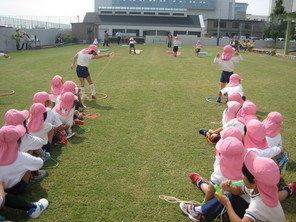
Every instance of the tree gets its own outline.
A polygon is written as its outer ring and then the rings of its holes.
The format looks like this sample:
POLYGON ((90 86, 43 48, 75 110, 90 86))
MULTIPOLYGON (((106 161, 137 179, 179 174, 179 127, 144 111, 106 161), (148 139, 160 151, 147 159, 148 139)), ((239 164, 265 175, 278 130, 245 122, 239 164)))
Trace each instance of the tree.
POLYGON ((277 39, 277 38, 285 36, 286 24, 280 16, 282 16, 286 15, 286 12, 283 5, 283 1, 281 0, 276 0, 276 4, 271 14, 270 15, 270 20, 268 24, 266 26, 264 30, 264 33, 265 37, 270 37, 274 39, 275 41, 275 45, 276 47, 277 39))

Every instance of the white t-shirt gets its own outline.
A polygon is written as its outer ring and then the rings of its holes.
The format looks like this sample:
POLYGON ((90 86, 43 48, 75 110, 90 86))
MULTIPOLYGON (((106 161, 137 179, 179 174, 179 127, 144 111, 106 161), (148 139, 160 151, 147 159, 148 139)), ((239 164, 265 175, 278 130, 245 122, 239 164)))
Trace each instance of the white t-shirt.
POLYGON ((63 116, 56 112, 56 107, 55 107, 51 110, 56 113, 56 114, 59 118, 63 125, 64 124, 69 124, 70 128, 72 127, 73 123, 73 118, 75 110, 75 107, 73 107, 67 116, 63 116))
POLYGON ((34 171, 40 169, 43 165, 43 160, 40 158, 35 157, 27 153, 22 152, 18 152, 18 154, 17 158, 12 164, 4 166, 0 166, 0 180, 4 181, 4 189, 7 189, 12 187, 21 181, 22 177, 24 176, 27 171, 34 171))
POLYGON ((173 45, 176 46, 180 47, 181 45, 181 41, 177 40, 174 40, 174 41, 173 45))
POLYGON ((223 129, 225 129, 225 128, 233 126, 238 128, 241 132, 242 133, 244 133, 244 124, 237 120, 237 118, 235 118, 229 121, 224 125, 223 124, 223 129))
POLYGON ((282 138, 280 133, 279 133, 274 137, 270 137, 266 136, 267 144, 268 142, 269 147, 277 146, 281 146, 282 144, 282 138))
POLYGON ((45 121, 46 122, 50 123, 54 126, 58 126, 62 125, 62 123, 57 114, 51 110, 50 109, 47 113, 47 117, 45 121))
POLYGON ((221 89, 221 93, 224 95, 226 95, 227 93, 228 96, 235 92, 239 92, 241 96, 244 96, 243 88, 241 84, 236 85, 238 86, 228 87, 223 87, 225 88, 221 89))
POLYGON ((219 56, 219 58, 215 57, 214 59, 214 63, 216 64, 220 64, 223 71, 232 72, 234 71, 234 64, 238 63, 239 62, 243 59, 241 55, 240 55, 236 57, 233 57, 229 60, 226 61, 221 59, 219 56))
POLYGON ((48 134, 50 130, 52 130, 53 127, 51 123, 45 122, 44 123, 42 128, 40 128, 42 129, 36 132, 30 132, 31 135, 39 137, 43 139, 44 141, 44 145, 48 143, 48 134))
POLYGON ((264 203, 260 194, 252 195, 253 190, 251 189, 247 189, 247 187, 243 185, 243 191, 251 196, 251 200, 248 209, 246 209, 245 214, 244 216, 248 217, 254 221, 257 222, 284 222, 287 220, 286 219, 281 205, 279 201, 277 206, 273 208, 269 207, 264 203))
POLYGON ((28 152, 30 150, 36 150, 42 148, 45 142, 42 138, 36 136, 30 135, 32 134, 25 133, 25 134, 21 140, 20 146, 19 147, 19 151, 24 152, 28 152))
POLYGON ((90 60, 95 56, 91 54, 85 54, 80 51, 80 53, 79 51, 76 55, 78 56, 77 61, 77 65, 85 67, 88 67, 89 65, 90 60))

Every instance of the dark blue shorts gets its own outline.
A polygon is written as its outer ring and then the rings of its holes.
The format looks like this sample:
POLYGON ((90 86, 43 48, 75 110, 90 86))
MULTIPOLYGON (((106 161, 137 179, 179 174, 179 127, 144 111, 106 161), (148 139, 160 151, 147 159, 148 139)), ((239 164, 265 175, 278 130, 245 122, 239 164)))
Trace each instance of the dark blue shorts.
POLYGON ((8 189, 5 190, 6 193, 14 194, 15 195, 22 194, 26 191, 27 183, 22 180, 21 181, 12 187, 8 189))
POLYGON ((229 80, 230 76, 234 73, 232 72, 222 71, 221 77, 220 78, 220 82, 223 83, 229 83, 229 80))
POLYGON ((77 76, 80 78, 88 78, 86 77, 90 76, 88 69, 88 67, 81 66, 77 65, 76 70, 77 76))
POLYGON ((178 46, 174 46, 173 49, 174 52, 177 52, 178 50, 178 46))
POLYGON ((50 152, 51 146, 51 145, 48 141, 48 143, 42 146, 43 151, 48 152, 50 152))

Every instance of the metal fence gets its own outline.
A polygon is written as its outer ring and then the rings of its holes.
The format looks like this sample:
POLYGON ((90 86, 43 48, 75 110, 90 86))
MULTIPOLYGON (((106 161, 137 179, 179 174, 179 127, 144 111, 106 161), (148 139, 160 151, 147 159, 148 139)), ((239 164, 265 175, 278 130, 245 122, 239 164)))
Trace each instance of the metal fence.
POLYGON ((9 27, 21 29, 71 29, 71 23, 75 23, 79 22, 79 17, 75 17, 55 16, 0 16, 0 27, 9 27))

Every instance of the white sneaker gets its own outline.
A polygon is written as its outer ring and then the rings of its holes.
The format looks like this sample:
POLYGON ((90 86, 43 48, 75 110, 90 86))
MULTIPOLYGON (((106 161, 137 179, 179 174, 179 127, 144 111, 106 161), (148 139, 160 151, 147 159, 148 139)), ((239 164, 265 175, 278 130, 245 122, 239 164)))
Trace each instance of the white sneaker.
POLYGON ((45 156, 43 156, 40 158, 44 161, 42 162, 46 162, 49 158, 50 160, 51 156, 49 152, 45 152, 45 156))
POLYGON ((75 134, 75 132, 71 132, 67 134, 66 137, 68 139, 74 136, 75 134))
POLYGON ((194 209, 196 205, 192 204, 188 204, 183 202, 181 202, 179 206, 180 206, 181 209, 184 214, 188 215, 188 217, 189 217, 191 221, 198 222, 200 222, 201 216, 202 216, 201 213, 197 212, 194 211, 194 209))
POLYGON ((46 176, 47 174, 45 170, 38 170, 38 175, 32 175, 31 173, 31 178, 33 181, 37 181, 40 180, 46 176))
POLYGON ((84 99, 88 99, 88 96, 86 94, 82 94, 82 97, 80 98, 84 99))
POLYGON ((32 204, 36 205, 36 208, 33 208, 28 211, 27 210, 28 215, 32 218, 38 218, 41 214, 48 206, 48 200, 43 198, 41 199, 37 202, 36 202, 32 204))

